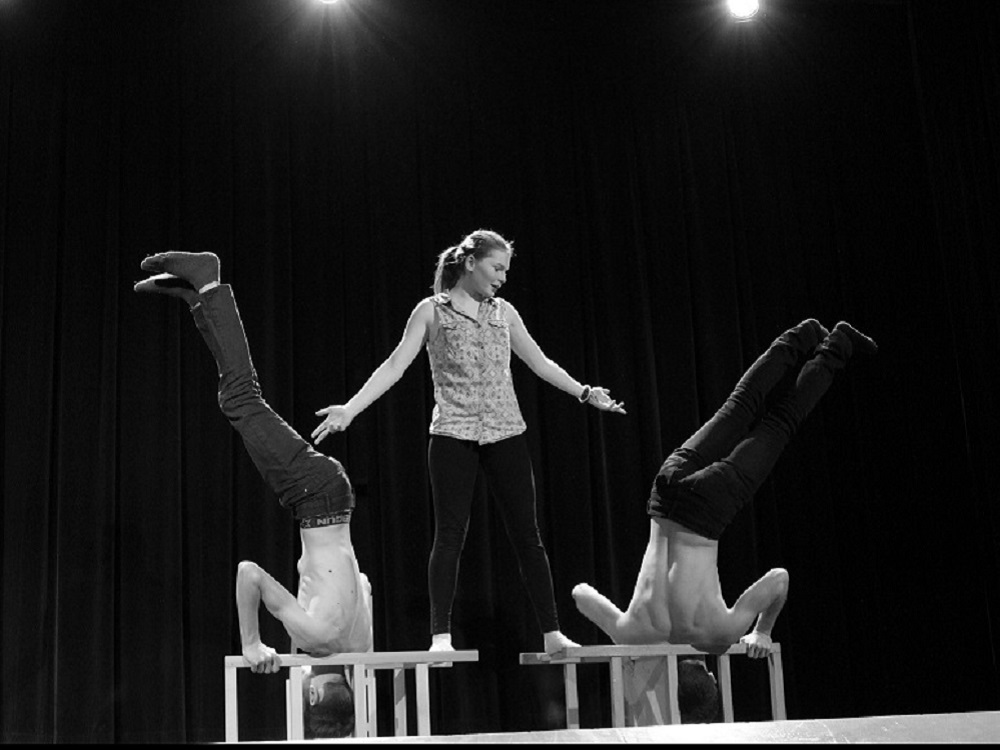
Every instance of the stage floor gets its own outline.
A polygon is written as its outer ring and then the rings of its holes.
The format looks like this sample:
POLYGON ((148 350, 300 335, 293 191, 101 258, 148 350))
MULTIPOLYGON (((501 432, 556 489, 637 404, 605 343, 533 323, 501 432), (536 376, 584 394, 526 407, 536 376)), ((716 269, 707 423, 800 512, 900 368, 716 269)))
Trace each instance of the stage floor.
POLYGON ((514 733, 496 733, 419 737, 381 737, 362 740, 313 740, 319 742, 370 744, 394 743, 631 743, 858 743, 1000 743, 1000 711, 951 714, 906 715, 832 719, 725 723, 702 725, 678 725, 612 729, 557 730, 514 733))

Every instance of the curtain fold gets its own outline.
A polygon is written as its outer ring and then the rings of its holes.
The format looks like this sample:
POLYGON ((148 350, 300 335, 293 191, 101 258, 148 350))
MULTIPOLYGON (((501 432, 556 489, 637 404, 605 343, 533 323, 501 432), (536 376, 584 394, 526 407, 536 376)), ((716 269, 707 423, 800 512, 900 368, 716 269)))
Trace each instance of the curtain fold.
MULTIPOLYGON (((946 7, 925 0, 771 1, 755 23, 732 25, 714 3, 655 1, 474 4, 453 0, 316 4, 292 1, 143 4, 69 1, 0 6, 0 373, 3 467, 2 603, 0 737, 5 742, 197 742, 223 739, 223 656, 240 652, 234 586, 237 563, 250 558, 293 589, 299 537, 217 408, 215 364, 178 300, 132 292, 143 256, 169 248, 216 252, 236 295, 266 400, 306 437, 317 424, 316 409, 348 399, 399 341, 411 309, 429 293, 436 254, 477 227, 496 229, 514 242, 515 254, 504 291, 546 354, 583 382, 609 387, 629 415, 598 414, 541 381, 518 359, 512 365, 535 471, 540 529, 550 556, 562 630, 585 645, 608 641, 576 611, 569 591, 584 580, 626 607, 649 533, 644 504, 660 462, 716 411, 744 370, 779 333, 803 319, 849 320, 880 342, 876 358, 856 358, 808 419, 757 496, 726 533, 719 552, 722 587, 728 602, 772 566, 790 570, 792 588, 774 635, 783 644, 789 717, 802 718, 997 710, 1000 700, 995 624, 1000 610, 996 379, 1000 360, 1000 108, 1000 6, 984 0, 946 7)), ((426 567, 434 530, 425 449, 434 395, 423 352, 399 382, 322 449, 343 462, 359 495, 352 532, 361 567, 373 583, 377 650, 420 650, 430 643, 426 567)), ((432 672, 435 734, 523 731, 563 727, 559 670, 518 666, 518 653, 543 647, 502 523, 484 489, 473 508, 453 619, 457 647, 480 649, 480 662, 432 672)), ((240 675, 241 738, 281 739, 285 730, 282 678, 240 675)), ((733 680, 738 721, 769 717, 766 677, 758 664, 736 664, 733 680)), ((579 670, 583 727, 610 726, 608 679, 595 667, 579 670)), ((285 651, 288 636, 262 608, 262 640, 285 651)))

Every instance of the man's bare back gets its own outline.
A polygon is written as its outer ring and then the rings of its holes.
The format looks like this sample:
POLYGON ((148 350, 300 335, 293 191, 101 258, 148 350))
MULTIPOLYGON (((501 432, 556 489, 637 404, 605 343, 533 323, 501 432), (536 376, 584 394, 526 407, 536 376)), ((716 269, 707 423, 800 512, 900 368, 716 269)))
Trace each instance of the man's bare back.
POLYGON ((371 635, 370 582, 359 569, 350 540, 348 524, 300 530, 303 551, 298 562, 298 596, 294 595, 256 564, 248 561, 240 563, 237 576, 236 596, 240 617, 243 656, 255 672, 275 672, 281 667, 277 651, 260 641, 257 613, 260 602, 281 623, 291 639, 292 647, 313 656, 325 656, 335 653, 357 653, 372 649, 371 635))
POLYGON ((752 611, 762 600, 763 589, 771 589, 783 573, 787 585, 787 572, 771 572, 747 590, 732 608, 728 607, 722 595, 717 566, 718 541, 705 538, 667 519, 651 518, 649 539, 632 598, 624 613, 591 586, 581 583, 574 588, 573 595, 580 611, 603 630, 617 645, 637 645, 661 643, 689 644, 709 653, 723 652, 744 634, 761 610, 752 611))
POLYGON ((371 589, 367 576, 360 572, 349 536, 345 536, 346 526, 300 529, 303 552, 298 562, 299 583, 297 601, 301 608, 322 627, 313 634, 305 633, 293 638, 293 645, 314 656, 324 656, 332 653, 363 652, 371 649, 371 615, 369 604, 371 589))

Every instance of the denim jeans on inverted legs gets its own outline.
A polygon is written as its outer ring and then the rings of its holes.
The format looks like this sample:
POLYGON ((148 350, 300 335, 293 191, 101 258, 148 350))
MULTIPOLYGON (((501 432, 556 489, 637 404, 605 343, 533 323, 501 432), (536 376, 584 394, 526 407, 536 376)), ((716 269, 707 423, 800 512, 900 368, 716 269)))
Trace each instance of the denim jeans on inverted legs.
POLYGON ((690 437, 676 452, 693 462, 699 469, 726 457, 745 436, 760 413, 766 397, 790 369, 798 365, 802 357, 814 349, 819 342, 819 332, 811 324, 804 322, 781 334, 744 374, 727 399, 714 416, 690 437))
POLYGON ((191 310, 196 325, 215 358, 219 373, 218 399, 221 410, 242 438, 247 451, 260 474, 277 495, 281 506, 292 510, 296 519, 349 510, 355 503, 346 471, 338 461, 315 450, 286 422, 277 415, 263 399, 236 303, 230 285, 220 285, 200 295, 200 303, 191 310))
POLYGON ((851 343, 843 333, 835 331, 820 343, 820 329, 808 320, 778 337, 747 371, 717 413, 666 460, 656 478, 648 507, 649 515, 670 518, 709 538, 716 539, 738 510, 749 501, 766 478, 791 437, 831 384, 835 371, 842 368, 851 354, 851 343), (801 367, 794 383, 763 416, 759 416, 768 393, 811 351, 812 355, 801 367))
POLYGON ((749 498, 754 494, 769 474, 781 453, 802 422, 830 387, 837 371, 844 367, 852 354, 852 345, 847 336, 836 329, 816 350, 815 354, 803 364, 793 385, 734 449, 724 462, 731 466, 735 475, 742 484, 742 491, 749 498))

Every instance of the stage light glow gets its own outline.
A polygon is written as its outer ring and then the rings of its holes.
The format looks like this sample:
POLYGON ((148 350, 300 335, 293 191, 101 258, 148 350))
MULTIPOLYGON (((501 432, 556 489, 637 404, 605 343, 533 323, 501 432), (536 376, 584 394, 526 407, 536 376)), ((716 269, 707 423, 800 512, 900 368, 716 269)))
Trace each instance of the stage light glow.
POLYGON ((729 10, 734 19, 742 21, 749 20, 758 12, 760 5, 759 0, 728 0, 729 10))

